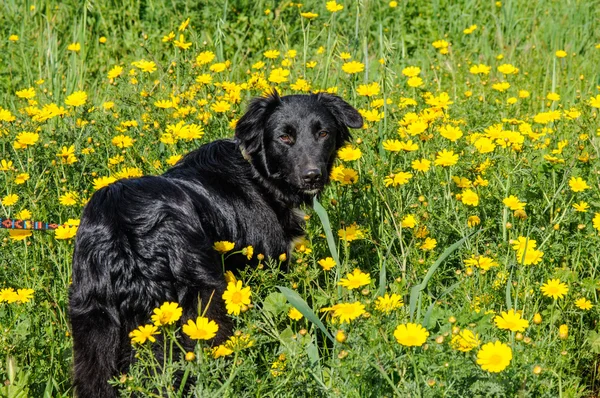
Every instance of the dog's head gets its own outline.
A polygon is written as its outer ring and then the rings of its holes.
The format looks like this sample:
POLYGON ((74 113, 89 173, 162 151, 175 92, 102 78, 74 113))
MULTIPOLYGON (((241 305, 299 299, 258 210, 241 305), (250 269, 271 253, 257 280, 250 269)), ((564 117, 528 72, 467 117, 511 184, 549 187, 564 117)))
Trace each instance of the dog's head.
POLYGON ((364 122, 358 111, 337 96, 323 93, 308 95, 293 95, 280 97, 275 90, 272 95, 264 98, 256 98, 250 104, 247 111, 239 120, 236 127, 236 138, 259 173, 284 192, 306 195, 313 195, 321 191, 328 180, 337 150, 351 137, 348 128, 361 128, 364 122))

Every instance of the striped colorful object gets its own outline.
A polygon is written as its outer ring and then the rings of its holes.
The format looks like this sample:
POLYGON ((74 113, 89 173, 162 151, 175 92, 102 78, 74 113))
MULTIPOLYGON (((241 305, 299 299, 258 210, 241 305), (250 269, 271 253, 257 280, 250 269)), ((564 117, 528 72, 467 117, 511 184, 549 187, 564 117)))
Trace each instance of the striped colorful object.
POLYGON ((9 219, 5 219, 0 221, 0 228, 7 229, 14 229, 37 230, 53 230, 58 228, 59 224, 49 223, 36 221, 32 221, 9 219))

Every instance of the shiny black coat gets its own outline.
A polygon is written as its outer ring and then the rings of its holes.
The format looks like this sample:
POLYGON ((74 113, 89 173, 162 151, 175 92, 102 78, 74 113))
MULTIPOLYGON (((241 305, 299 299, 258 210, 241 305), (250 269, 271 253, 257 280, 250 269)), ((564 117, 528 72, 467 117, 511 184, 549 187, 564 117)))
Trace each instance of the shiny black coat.
MULTIPOLYGON (((252 244, 255 253, 273 257, 289 252, 293 240, 303 234, 303 220, 294 209, 309 202, 327 183, 336 152, 349 137, 348 127, 362 127, 362 119, 357 111, 338 97, 324 94, 280 97, 275 93, 271 97, 255 99, 236 126, 236 139, 214 141, 190 153, 163 175, 120 180, 96 192, 84 210, 76 238, 69 312, 74 345, 74 381, 79 397, 116 397, 116 392, 106 381, 126 371, 133 358, 129 332, 149 322, 152 310, 167 301, 178 302, 183 309, 182 324, 197 317, 199 303, 203 308, 210 303, 205 315, 219 324, 219 331, 214 340, 215 345, 223 341, 232 333, 232 323, 226 312, 222 296, 226 286, 220 254, 212 247, 216 241, 235 241, 235 251, 252 244)), ((234 270, 253 263, 240 254, 227 258, 225 268, 234 270)), ((193 342, 182 338, 182 343, 192 350, 193 342)))

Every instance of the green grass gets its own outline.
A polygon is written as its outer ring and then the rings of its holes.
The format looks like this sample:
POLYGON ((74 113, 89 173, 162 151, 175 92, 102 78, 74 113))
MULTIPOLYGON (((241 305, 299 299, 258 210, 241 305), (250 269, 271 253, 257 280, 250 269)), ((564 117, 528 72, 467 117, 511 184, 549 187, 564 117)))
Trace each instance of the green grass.
MULTIPOLYGON (((234 135, 231 122, 240 117, 250 99, 275 86, 283 94, 299 93, 291 86, 303 77, 313 91, 331 89, 362 111, 378 108, 371 101, 383 99, 382 118, 353 133, 352 146, 361 150, 361 159, 336 163, 357 172, 355 183, 332 182, 319 199, 329 219, 322 223, 323 214, 308 208, 306 251, 296 250, 289 273, 279 273, 277 259, 237 277, 252 289, 253 306, 236 318, 237 335, 248 336, 252 346, 238 345, 230 356, 214 359, 206 343, 198 343, 194 360, 184 361, 176 348, 167 348, 168 364, 159 366, 150 352, 151 343, 138 345, 140 360, 117 383, 126 397, 133 391, 181 396, 170 388, 174 371, 186 372, 197 396, 591 396, 597 395, 600 340, 596 320, 598 316, 600 200, 598 109, 589 104, 599 93, 600 36, 596 27, 600 10, 594 2, 455 1, 401 2, 394 8, 381 1, 343 2, 344 10, 331 14, 323 2, 244 1, 205 2, 185 1, 4 1, 0 7, 0 104, 15 120, 0 112, 0 159, 13 164, 0 172, 0 218, 10 218, 27 209, 35 220, 62 223, 78 218, 99 177, 115 176, 129 166, 146 175, 165 172, 169 157, 183 154, 210 140, 234 135), (485 371, 475 362, 482 345, 499 340, 512 349, 511 364, 497 374, 485 371), (411 322, 422 325, 430 333, 424 345, 412 348, 399 344, 393 334, 398 325, 411 322), (510 242, 521 237, 533 238, 544 255, 538 264, 525 266, 510 242), (180 121, 204 127, 202 138, 167 144, 163 135, 180 121), (510 309, 518 310, 530 324, 520 333, 498 329, 493 317, 510 309), (336 324, 326 307, 360 301, 366 312, 350 322, 336 324), (480 345, 463 353, 449 342, 465 328, 479 335, 480 345), (370 275, 371 283, 352 291, 337 284, 357 267, 370 275), (399 123, 412 112, 429 124, 424 132, 408 137, 399 123), (569 287, 565 298, 545 298, 540 288, 550 279, 559 279, 569 287), (377 296, 398 293, 405 305, 386 314, 376 308, 377 296), (428 99, 444 91, 453 103, 427 119, 428 99), (389 152, 382 143, 393 139, 418 143, 417 151, 389 152), (455 166, 433 166, 436 154, 445 148, 460 156, 455 166), (411 88, 402 72, 408 65, 421 67, 422 87, 411 88), (35 113, 51 102, 65 109, 64 115, 38 121, 35 113), (365 65, 364 71, 351 75, 342 70, 342 52, 365 65), (365 237, 349 242, 340 239, 337 231, 356 223, 365 237), (512 194, 527 203, 523 219, 502 203, 512 194), (24 149, 13 148, 21 132, 36 132, 40 140, 24 149), (486 271, 464 263, 473 256, 486 256, 498 265, 486 271), (440 135, 440 126, 459 126, 464 135, 454 143, 440 135), (413 173, 405 185, 385 186, 385 177, 398 172, 413 173), (290 70, 288 81, 277 84, 266 81, 275 67, 290 70), (495 138, 496 149, 481 154, 474 142, 482 136, 495 138), (161 40, 171 32, 192 44, 186 51, 161 40), (359 95, 359 85, 377 82, 381 89, 372 99, 359 95), (83 106, 65 105, 67 97, 78 90, 88 93, 83 106), (75 163, 63 163, 56 153, 74 145, 75 163), (198 53, 211 50, 217 57, 207 65, 195 65, 198 53), (590 189, 575 193, 568 182, 575 176, 586 181, 590 189), (156 70, 147 74, 131 63, 143 59, 156 63, 156 70), (433 167, 425 173, 410 168, 416 159, 429 159, 433 167), (317 262, 330 255, 340 260, 331 271, 324 271, 317 262), (118 148, 112 138, 122 134, 134 139, 132 147, 118 148), (474 75, 468 71, 474 63, 491 66, 489 75, 474 75), (70 191, 78 193, 75 206, 61 204, 58 198, 70 191), (560 118, 543 124, 535 115, 558 110, 560 118), (479 195, 476 207, 461 201, 468 188, 479 195), (178 98, 177 109, 160 109, 154 102, 178 98), (221 114, 210 108, 218 100, 230 102, 231 109, 221 114), (435 49, 431 43, 441 39, 451 43, 447 55, 435 49), (305 316, 297 322, 287 316, 292 302, 305 316), (520 70, 505 77, 497 68, 507 62, 520 70), (121 75, 110 82, 106 75, 116 64, 124 67, 121 75), (36 93, 33 99, 19 98, 15 92, 31 87, 36 93), (221 82, 234 82, 240 95, 228 95, 221 82), (591 310, 581 310, 574 303, 582 297, 592 302, 591 310), (420 248, 428 236, 438 242, 431 251, 420 248), (195 77, 205 73, 213 76, 210 84, 198 84, 195 77), (222 72, 210 72, 211 64, 230 61, 222 72), (414 215, 416 227, 401 227, 406 215, 414 215), (506 80, 511 86, 505 93, 491 87, 506 80), (588 212, 576 212, 573 203, 588 202, 588 212), (472 187, 459 187, 453 177, 467 178, 472 187), (401 98, 415 99, 417 106, 400 107, 401 98), (299 15, 309 10, 320 15, 311 21, 299 15), (267 50, 281 51, 275 60, 262 55, 267 50), (560 339, 559 326, 568 325, 568 338, 560 339), (559 102, 545 99, 550 91, 560 94, 559 102), (480 225, 468 227, 470 216, 479 216, 480 225), (334 341, 340 329, 348 337, 344 342, 334 341), (31 178, 19 185, 16 176, 25 173, 31 178), (15 204, 7 205, 10 193, 20 196, 15 204), (489 128, 501 123, 499 139, 489 128), (79 52, 68 51, 70 43, 80 43, 79 52), (178 28, 188 17, 191 23, 181 33, 178 28), (469 35, 462 31, 475 23, 478 27, 469 35), (520 89, 530 91, 529 98, 519 98, 520 89), (295 58, 285 58, 288 49, 297 51, 295 58), (491 163, 485 172, 479 168, 488 158, 491 163), (568 56, 558 59, 555 51, 564 50, 568 56), (541 324, 533 323, 535 313, 541 314, 541 324), (479 177, 489 184, 471 185, 479 177), (261 60, 266 66, 252 69, 261 60)), ((55 232, 35 232, 21 241, 0 230, 0 289, 34 289, 33 299, 26 303, 0 301, 0 397, 72 396, 71 374, 72 356, 67 309, 73 239, 56 239, 55 232)), ((160 330, 170 337, 182 332, 174 327, 160 330)))

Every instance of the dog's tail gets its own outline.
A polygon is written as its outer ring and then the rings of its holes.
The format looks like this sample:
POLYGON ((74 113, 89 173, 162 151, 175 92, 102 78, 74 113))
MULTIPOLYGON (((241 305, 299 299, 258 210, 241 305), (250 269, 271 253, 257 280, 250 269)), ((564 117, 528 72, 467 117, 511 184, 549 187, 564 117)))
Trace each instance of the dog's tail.
POLYGON ((103 311, 99 309, 89 312, 79 312, 73 304, 75 300, 71 299, 71 318, 73 334, 74 366, 74 385, 79 398, 117 398, 117 391, 107 382, 117 375, 117 367, 119 344, 119 328, 111 318, 103 311))
POLYGON ((117 390, 107 382, 118 375, 124 362, 124 357, 128 356, 131 350, 128 337, 124 333, 115 299, 114 288, 111 281, 111 273, 114 268, 119 266, 118 248, 113 246, 115 241, 110 225, 114 224, 113 215, 102 209, 115 207, 106 205, 106 201, 114 201, 118 199, 113 189, 103 189, 96 193, 85 208, 77 235, 73 261, 73 282, 70 288, 69 303, 69 312, 72 328, 74 359, 74 383, 78 398, 107 398, 117 397, 117 390))

